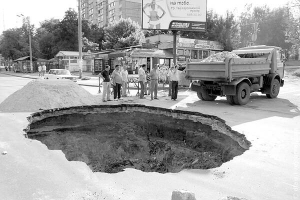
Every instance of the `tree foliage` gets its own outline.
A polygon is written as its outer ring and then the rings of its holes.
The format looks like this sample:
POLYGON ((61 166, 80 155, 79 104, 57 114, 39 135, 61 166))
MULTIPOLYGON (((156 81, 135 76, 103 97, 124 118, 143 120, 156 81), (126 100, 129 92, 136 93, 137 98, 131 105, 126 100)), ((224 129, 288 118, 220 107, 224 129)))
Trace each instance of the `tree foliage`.
POLYGON ((238 25, 236 21, 235 20, 234 15, 233 13, 227 12, 226 16, 224 17, 217 14, 212 11, 214 10, 210 10, 207 14, 206 28, 206 32, 181 31, 180 35, 183 37, 189 38, 200 39, 218 41, 224 46, 224 50, 229 51, 230 51, 236 46, 234 40, 236 40, 238 33, 238 25))
POLYGON ((279 8, 271 10, 268 6, 258 7, 254 7, 254 8, 250 5, 244 13, 240 17, 240 24, 241 46, 247 46, 251 42, 257 45, 272 45, 281 47, 285 49, 290 48, 291 44, 285 40, 286 31, 290 22, 286 8, 279 8), (255 31, 254 26, 255 22, 258 24, 257 35, 257 39, 252 37, 255 31))
POLYGON ((105 42, 103 42, 103 48, 106 49, 115 49, 127 47, 136 45, 141 44, 141 42, 145 40, 144 34, 141 30, 141 27, 135 22, 130 19, 122 19, 118 21, 115 21, 117 22, 111 24, 104 28, 104 32, 105 32, 104 38, 105 42))

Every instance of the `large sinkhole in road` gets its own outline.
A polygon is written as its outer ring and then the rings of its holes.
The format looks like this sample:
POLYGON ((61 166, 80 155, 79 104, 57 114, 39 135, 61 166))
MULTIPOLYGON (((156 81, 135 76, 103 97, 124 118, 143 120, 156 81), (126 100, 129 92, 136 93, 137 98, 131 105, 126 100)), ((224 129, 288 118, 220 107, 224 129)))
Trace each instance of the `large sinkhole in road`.
POLYGON ((172 172, 178 172, 184 169, 207 169, 217 167, 239 155, 246 151, 250 146, 244 135, 232 130, 223 120, 217 117, 194 112, 166 109, 141 105, 125 104, 119 105, 104 105, 73 107, 60 109, 48 110, 32 114, 28 119, 30 123, 26 131, 29 138, 38 140, 45 144, 50 150, 62 150, 69 161, 83 161, 95 172, 116 173, 122 171, 126 168, 134 168, 146 172, 157 172, 161 173, 172 172))

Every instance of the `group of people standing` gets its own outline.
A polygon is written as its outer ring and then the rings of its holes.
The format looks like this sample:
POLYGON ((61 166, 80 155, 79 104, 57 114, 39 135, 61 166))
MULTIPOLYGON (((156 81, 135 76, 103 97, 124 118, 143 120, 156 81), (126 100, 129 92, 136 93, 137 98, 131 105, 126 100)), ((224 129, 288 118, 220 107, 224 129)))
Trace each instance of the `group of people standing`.
MULTIPOLYGON (((114 100, 121 100, 122 98, 127 96, 128 82, 128 75, 127 66, 123 66, 121 70, 119 65, 116 65, 112 73, 110 75, 110 67, 111 66, 107 65, 104 71, 98 75, 103 79, 103 91, 102 102, 111 101, 110 97, 110 93, 111 83, 113 86, 114 100)), ((141 99, 145 99, 145 92, 147 95, 147 83, 150 87, 151 100, 158 100, 158 83, 159 79, 158 64, 153 66, 153 69, 148 74, 147 72, 145 63, 139 67, 138 73, 138 79, 140 87, 140 91, 139 98, 141 99)), ((171 88, 171 100, 177 100, 178 89, 179 73, 176 65, 170 67, 168 74, 169 79, 171 88)))
POLYGON ((44 75, 46 72, 46 65, 45 64, 41 66, 40 64, 38 67, 38 69, 39 77, 45 76, 44 75))
MULTIPOLYGON (((156 99, 158 99, 157 95, 158 87, 159 74, 158 69, 159 64, 155 65, 148 75, 149 79, 147 80, 146 66, 144 63, 140 68, 138 72, 139 78, 139 83, 141 87, 140 98, 140 99, 144 99, 144 96, 146 89, 147 91, 146 87, 147 83, 150 83, 150 90, 151 100, 156 99)), ((172 100, 177 100, 178 88, 179 74, 177 65, 174 66, 171 66, 167 75, 169 78, 171 89, 171 95, 170 95, 172 100)))
POLYGON ((110 96, 110 92, 111 84, 113 85, 114 99, 115 100, 121 100, 122 98, 127 96, 128 80, 128 75, 127 66, 123 66, 122 70, 121 70, 119 65, 116 65, 114 70, 110 75, 110 67, 111 66, 107 65, 104 71, 99 74, 99 75, 103 80, 103 93, 102 100, 103 102, 110 101, 111 101, 110 96), (122 90, 122 95, 121 92, 121 88, 122 90))

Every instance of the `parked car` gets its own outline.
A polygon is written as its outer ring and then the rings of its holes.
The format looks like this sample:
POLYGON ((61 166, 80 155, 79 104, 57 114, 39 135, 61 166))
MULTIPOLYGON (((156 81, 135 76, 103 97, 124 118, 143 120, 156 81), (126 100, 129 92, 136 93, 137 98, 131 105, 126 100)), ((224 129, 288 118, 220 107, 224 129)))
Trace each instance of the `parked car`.
POLYGON ((44 79, 68 79, 76 82, 79 77, 77 76, 72 75, 69 70, 63 69, 50 69, 49 72, 44 75, 44 79))

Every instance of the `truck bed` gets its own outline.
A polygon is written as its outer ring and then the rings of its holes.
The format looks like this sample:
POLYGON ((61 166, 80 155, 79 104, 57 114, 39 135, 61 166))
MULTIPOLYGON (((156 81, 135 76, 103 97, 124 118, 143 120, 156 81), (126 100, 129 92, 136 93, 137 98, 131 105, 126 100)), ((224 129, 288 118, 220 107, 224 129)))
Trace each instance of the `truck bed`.
POLYGON ((223 62, 195 62, 187 63, 186 72, 188 79, 193 80, 217 81, 230 81, 234 79, 245 77, 251 77, 260 76, 266 74, 268 74, 271 69, 271 61, 267 58, 228 58, 223 62))

